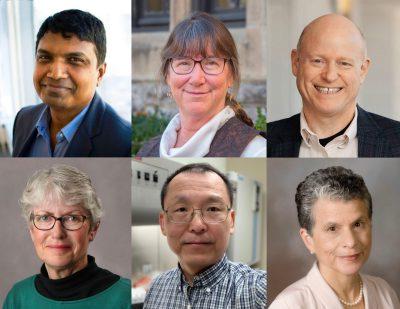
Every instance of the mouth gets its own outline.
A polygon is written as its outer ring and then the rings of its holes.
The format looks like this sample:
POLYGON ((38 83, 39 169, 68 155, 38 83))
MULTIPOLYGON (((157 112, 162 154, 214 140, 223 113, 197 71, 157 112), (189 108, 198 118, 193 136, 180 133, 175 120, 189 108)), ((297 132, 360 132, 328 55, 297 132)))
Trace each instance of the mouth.
POLYGON ((339 257, 342 259, 346 261, 350 261, 350 262, 358 260, 361 255, 361 253, 357 253, 357 254, 350 255, 346 255, 339 257))
POLYGON ((323 87, 315 85, 314 84, 315 89, 320 93, 325 94, 335 94, 339 92, 344 88, 342 87, 323 87))
POLYGON ((191 95, 196 95, 194 96, 199 95, 204 95, 208 93, 208 92, 193 91, 190 91, 186 90, 187 93, 191 95))
POLYGON ((71 246, 69 245, 64 244, 60 244, 58 245, 48 245, 47 248, 58 250, 67 250, 71 248, 71 246))

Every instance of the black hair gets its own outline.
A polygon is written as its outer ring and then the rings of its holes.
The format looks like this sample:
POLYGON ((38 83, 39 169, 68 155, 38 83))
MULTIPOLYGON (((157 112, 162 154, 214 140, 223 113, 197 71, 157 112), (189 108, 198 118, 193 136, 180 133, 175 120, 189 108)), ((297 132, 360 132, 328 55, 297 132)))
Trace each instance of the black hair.
POLYGON ((93 43, 95 46, 95 51, 97 59, 97 64, 98 66, 104 63, 106 54, 106 34, 104 26, 101 20, 91 14, 90 13, 75 9, 65 10, 48 17, 42 24, 37 34, 35 51, 37 52, 39 42, 44 35, 49 31, 53 33, 61 33, 62 36, 67 39, 72 37, 72 35, 76 35, 81 41, 87 41, 93 43))
POLYGON ((175 177, 179 174, 184 173, 193 173, 197 174, 214 173, 218 175, 225 183, 229 198, 230 203, 232 206, 233 198, 233 188, 230 182, 226 176, 218 170, 210 165, 206 163, 193 163, 184 166, 180 168, 168 177, 163 185, 161 192, 161 205, 164 210, 164 200, 167 193, 169 184, 172 180, 175 177))

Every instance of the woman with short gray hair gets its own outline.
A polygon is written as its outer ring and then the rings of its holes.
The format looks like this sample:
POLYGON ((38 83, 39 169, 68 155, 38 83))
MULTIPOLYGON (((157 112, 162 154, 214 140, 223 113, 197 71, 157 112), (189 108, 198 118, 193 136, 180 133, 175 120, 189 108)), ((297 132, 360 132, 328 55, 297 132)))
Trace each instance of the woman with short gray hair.
POLYGON ((15 284, 7 296, 3 308, 52 308, 64 306, 71 308, 130 308, 130 281, 97 266, 94 257, 88 255, 89 242, 93 241, 99 228, 102 211, 100 201, 88 175, 74 167, 63 165, 56 165, 50 168, 37 171, 29 179, 20 200, 23 216, 27 221, 31 237, 38 257, 43 263, 39 274, 30 277, 15 284))
POLYGON ((309 175, 298 185, 295 198, 300 226, 300 235, 307 249, 315 255, 316 261, 307 275, 281 292, 269 308, 363 308, 400 308, 400 303, 398 297, 392 288, 381 278, 360 274, 360 270, 369 257, 372 240, 372 200, 369 192, 362 177, 349 169, 338 166, 334 166, 315 171, 309 175))

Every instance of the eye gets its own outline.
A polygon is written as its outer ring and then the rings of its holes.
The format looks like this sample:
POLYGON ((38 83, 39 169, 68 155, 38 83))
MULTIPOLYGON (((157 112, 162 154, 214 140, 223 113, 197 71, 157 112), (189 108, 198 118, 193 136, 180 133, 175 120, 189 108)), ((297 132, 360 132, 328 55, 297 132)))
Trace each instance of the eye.
POLYGON ((46 55, 37 55, 36 58, 37 61, 41 63, 48 62, 50 60, 50 56, 46 55))
POLYGON ((77 57, 72 57, 68 58, 69 62, 73 64, 79 64, 84 63, 84 59, 77 57))
POLYGON ((37 215, 36 217, 35 215, 35 220, 38 222, 47 222, 52 219, 51 218, 49 215, 37 215))
POLYGON ((206 211, 209 212, 219 212, 223 211, 224 208, 225 207, 217 204, 214 205, 209 205, 206 207, 206 211))
POLYGON ((310 61, 314 64, 323 64, 324 62, 324 60, 320 58, 315 58, 310 61))
POLYGON ((364 222, 360 221, 358 221, 354 223, 354 227, 359 228, 359 227, 363 227, 364 226, 364 222))
POLYGON ((344 61, 339 61, 339 62, 338 64, 343 67, 347 68, 352 67, 352 64, 350 62, 344 61))
POLYGON ((332 226, 328 227, 327 231, 330 232, 335 232, 336 231, 336 227, 335 226, 332 226))
POLYGON ((183 213, 188 211, 188 209, 189 208, 185 207, 181 206, 183 207, 178 207, 173 209, 173 212, 176 213, 183 213))
POLYGON ((65 215, 67 216, 63 216, 62 220, 65 222, 79 222, 80 220, 80 216, 74 215, 65 215))

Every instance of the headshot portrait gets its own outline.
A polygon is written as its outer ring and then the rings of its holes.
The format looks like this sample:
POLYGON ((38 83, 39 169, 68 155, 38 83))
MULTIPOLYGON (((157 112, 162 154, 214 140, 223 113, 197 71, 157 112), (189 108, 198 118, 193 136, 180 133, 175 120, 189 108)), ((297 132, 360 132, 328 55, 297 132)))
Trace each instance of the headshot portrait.
MULTIPOLYGON (((382 42, 376 39, 377 28, 385 26, 380 22, 385 18, 393 18, 381 12, 379 22, 371 17, 372 5, 362 1, 356 5, 351 5, 350 1, 320 1, 311 11, 300 11, 298 19, 284 27, 290 41, 284 42, 279 38, 272 35, 270 44, 277 43, 269 52, 271 68, 271 92, 268 97, 268 157, 351 157, 396 157, 400 155, 400 114, 397 107, 397 100, 391 95, 394 89, 391 85, 392 78, 387 79, 388 72, 384 72, 385 62, 392 57, 383 50, 382 42)), ((271 4, 272 11, 278 7, 286 9, 286 15, 299 8, 293 4, 279 5, 275 2, 275 7, 271 4)), ((271 27, 279 27, 280 21, 272 17, 271 27)), ((395 38, 389 34, 386 38, 388 44, 395 38)), ((313 6, 310 1, 305 7, 313 6)), ((399 6, 393 3, 393 9, 399 6)))
POLYGON ((128 161, 75 159, 73 167, 69 159, 56 164, 44 158, 35 163, 30 160, 16 161, 4 158, 0 164, 2 171, 11 173, 9 179, 0 183, 0 190, 6 206, 1 209, 1 235, 7 235, 0 246, 2 252, 0 265, 3 276, 0 298, 4 308, 51 308, 65 306, 72 308, 130 308, 131 296, 129 238, 130 223, 128 216, 130 196, 129 173, 125 172, 128 161), (109 189, 110 181, 118 185, 118 189, 109 189), (107 167, 97 168, 100 163, 107 163, 107 167), (104 179, 106 172, 108 177, 104 179))
MULTIPOLYGON (((122 30, 129 31, 124 24, 123 13, 118 10, 110 17, 106 17, 107 25, 95 14, 105 15, 106 2, 99 3, 96 10, 86 3, 81 4, 82 10, 75 7, 69 8, 73 2, 63 2, 44 8, 43 1, 20 1, 21 6, 16 7, 12 2, 4 2, 0 9, 6 20, 5 25, 9 32, 1 33, 2 46, 8 49, 5 60, 10 57, 17 58, 2 69, 11 88, 3 94, 9 100, 2 100, 4 115, 6 134, 12 138, 12 156, 17 157, 115 157, 130 156, 131 142, 129 83, 130 72, 122 72, 118 66, 112 68, 115 57, 115 49, 108 58, 108 51, 123 46, 119 44, 110 44, 107 39, 112 36, 111 43, 123 39, 129 40, 129 36, 125 38, 121 35, 114 37, 114 33, 122 30), (34 35, 12 29, 13 22, 20 26, 34 29, 34 35), (33 77, 33 88, 27 85, 29 71, 33 77), (27 65, 27 70, 19 71, 14 65, 27 65), (20 47, 23 39, 29 42, 23 51, 20 47), (117 18, 121 20, 109 29, 108 25, 117 18), (110 68, 112 74, 108 82, 104 81, 110 68), (111 90, 117 83, 119 89, 111 90), (106 82, 100 91, 99 86, 106 82), (109 58, 114 60, 108 64, 109 58), (45 11, 48 15, 43 17, 45 11), (16 55, 10 55, 15 51, 16 55)), ((119 54, 119 62, 128 53, 119 54)))
POLYGON ((178 160, 171 161, 164 159, 148 159, 144 162, 133 162, 133 176, 141 172, 160 175, 159 185, 145 184, 141 181, 133 180, 137 187, 132 194, 133 211, 132 215, 133 283, 132 299, 136 305, 143 303, 145 308, 231 308, 266 308, 266 284, 265 235, 265 206, 263 182, 256 180, 261 174, 251 176, 252 170, 265 168, 265 160, 248 160, 242 162, 241 173, 236 169, 238 162, 228 160, 216 162, 210 160, 211 165, 205 161, 184 164, 178 160), (156 199, 149 196, 149 192, 156 194, 155 185, 159 192, 157 205, 151 202, 156 199), (227 172, 221 172, 216 166, 223 168, 227 172), (142 192, 142 196, 138 196, 138 192, 142 192), (146 242, 142 241, 146 234, 146 242), (146 204, 140 202, 145 199, 146 204))
MULTIPOLYGON (((143 85, 134 82, 133 111, 133 128, 135 132, 143 130, 153 132, 146 135, 142 131, 133 142, 133 154, 139 157, 266 157, 265 120, 264 112, 266 105, 262 93, 265 89, 265 54, 259 40, 255 42, 258 35, 260 40, 266 39, 259 32, 255 33, 253 38, 248 37, 248 44, 254 44, 254 55, 258 61, 258 67, 248 61, 251 53, 243 50, 243 37, 238 35, 240 28, 247 27, 250 15, 247 11, 247 4, 232 4, 237 10, 237 16, 243 16, 243 20, 238 20, 234 29, 228 20, 224 22, 223 15, 216 12, 224 12, 224 4, 219 4, 220 8, 206 12, 197 9, 195 5, 178 20, 174 20, 159 52, 156 71, 148 75, 155 76, 154 89, 158 89, 159 98, 147 98, 143 85), (147 115, 150 120, 154 114, 161 118, 162 128, 155 126, 148 128, 141 126, 147 115), (245 82, 241 92, 240 88, 242 74, 245 82), (142 97, 138 98, 139 90, 142 97)), ((147 41, 140 39, 141 27, 133 28, 133 78, 141 78, 141 67, 139 53, 143 54, 147 41)), ((261 13, 265 12, 265 4, 255 0, 261 13)), ((151 122, 145 122, 148 127, 151 122)))
POLYGON ((275 218, 269 222, 269 228, 275 232, 268 234, 268 263, 271 277, 269 295, 270 308, 400 308, 399 298, 400 282, 398 278, 398 239, 393 235, 398 235, 399 229, 395 222, 398 214, 397 200, 398 186, 396 181, 399 170, 392 160, 385 159, 331 160, 320 160, 316 161, 292 159, 274 159, 269 169, 268 179, 274 179, 268 199, 269 218, 275 218), (290 178, 285 175, 285 171, 291 170, 290 178))

